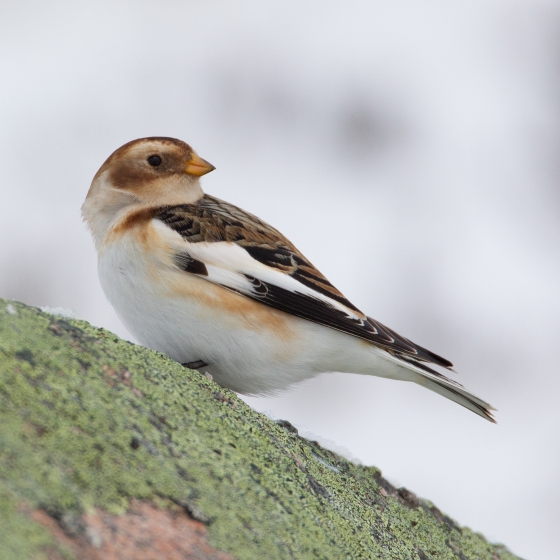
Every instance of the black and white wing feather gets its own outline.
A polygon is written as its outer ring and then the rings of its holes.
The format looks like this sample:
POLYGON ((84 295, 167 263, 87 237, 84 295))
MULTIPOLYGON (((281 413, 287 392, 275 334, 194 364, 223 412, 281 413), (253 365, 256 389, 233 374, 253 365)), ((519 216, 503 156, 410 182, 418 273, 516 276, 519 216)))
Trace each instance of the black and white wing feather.
POLYGON ((459 384, 433 369, 433 365, 452 370, 451 362, 399 335, 394 331, 364 314, 357 308, 279 232, 261 220, 235 206, 210 196, 206 195, 196 204, 163 207, 153 214, 155 223, 178 234, 182 240, 175 252, 175 264, 187 273, 193 274, 273 308, 368 341, 384 350, 397 362, 421 373, 418 382, 469 409, 494 423, 489 404, 470 393, 459 384))
POLYGON ((421 362, 425 370, 432 371, 426 364, 432 364, 451 369, 451 362, 399 335, 387 327, 364 314, 357 308, 279 232, 255 216, 219 199, 205 195, 198 203, 162 208, 156 218, 180 235, 187 242, 185 251, 176 254, 176 263, 185 271, 199 275, 269 306, 305 319, 369 341, 398 356, 406 356, 408 361, 421 362))

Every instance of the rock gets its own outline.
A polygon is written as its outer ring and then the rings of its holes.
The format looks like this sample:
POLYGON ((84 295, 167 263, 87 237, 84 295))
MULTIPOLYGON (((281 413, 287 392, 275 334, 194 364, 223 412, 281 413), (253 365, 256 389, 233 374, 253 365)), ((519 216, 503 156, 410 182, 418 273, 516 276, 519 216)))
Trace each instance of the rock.
POLYGON ((331 558, 506 560, 517 558, 504 547, 487 542, 481 535, 461 526, 409 490, 394 488, 376 468, 356 465, 304 439, 286 423, 276 423, 249 408, 242 400, 198 371, 187 369, 161 354, 124 341, 85 322, 53 315, 15 302, 0 300, 0 556, 3 560, 50 559, 232 559, 331 558))

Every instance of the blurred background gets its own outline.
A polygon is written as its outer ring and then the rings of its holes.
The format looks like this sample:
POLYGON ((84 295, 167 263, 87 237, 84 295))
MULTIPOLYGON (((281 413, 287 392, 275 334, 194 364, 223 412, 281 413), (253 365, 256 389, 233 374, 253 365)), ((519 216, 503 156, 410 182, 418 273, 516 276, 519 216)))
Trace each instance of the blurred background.
POLYGON ((80 317, 130 338, 104 297, 97 280, 95 251, 78 212, 94 173, 113 150, 131 139, 151 135, 175 136, 190 143, 218 169, 202 181, 206 191, 249 210, 283 231, 357 306, 409 338, 453 360, 461 382, 499 408, 497 427, 425 389, 380 379, 336 374, 324 375, 275 398, 246 398, 254 408, 290 422, 347 456, 381 468, 388 479, 434 501, 444 512, 526 558, 557 559, 560 548, 560 377, 557 364, 560 338, 560 2, 539 0, 377 1, 151 1, 92 2, 4 0, 0 9, 0 160, 0 295, 34 305, 70 308, 80 317))

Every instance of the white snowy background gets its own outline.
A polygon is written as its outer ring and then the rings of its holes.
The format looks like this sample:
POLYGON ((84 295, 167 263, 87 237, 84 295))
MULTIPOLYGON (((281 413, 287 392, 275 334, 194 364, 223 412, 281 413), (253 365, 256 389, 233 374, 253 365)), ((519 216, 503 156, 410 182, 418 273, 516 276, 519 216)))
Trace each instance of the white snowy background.
POLYGON ((560 549, 560 368, 560 2, 543 0, 313 1, 148 1, 94 2, 3 0, 0 13, 0 295, 36 305, 71 308, 81 317, 130 338, 104 297, 96 276, 96 254, 78 212, 94 173, 109 154, 126 141, 148 135, 176 136, 190 143, 218 169, 202 180, 205 189, 262 217, 284 232, 356 305, 404 335, 454 361, 462 382, 499 408, 497 427, 431 392, 407 384, 350 375, 327 374, 275 398, 246 400, 257 409, 288 420, 366 463, 378 466, 390 480, 434 501, 445 512, 526 558, 557 560, 560 549))

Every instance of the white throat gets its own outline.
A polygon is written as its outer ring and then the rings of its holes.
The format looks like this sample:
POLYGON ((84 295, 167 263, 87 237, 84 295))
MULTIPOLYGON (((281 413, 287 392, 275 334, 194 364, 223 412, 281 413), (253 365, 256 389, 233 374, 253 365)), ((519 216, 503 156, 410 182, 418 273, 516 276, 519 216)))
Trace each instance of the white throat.
POLYGON ((87 197, 81 208, 82 215, 92 234, 97 252, 99 253, 110 230, 122 221, 131 211, 158 206, 186 204, 196 203, 204 194, 197 180, 186 183, 180 180, 167 179, 150 197, 150 193, 144 193, 142 198, 128 191, 116 188, 107 180, 108 174, 106 170, 94 179, 87 197))

